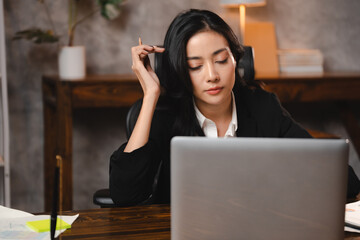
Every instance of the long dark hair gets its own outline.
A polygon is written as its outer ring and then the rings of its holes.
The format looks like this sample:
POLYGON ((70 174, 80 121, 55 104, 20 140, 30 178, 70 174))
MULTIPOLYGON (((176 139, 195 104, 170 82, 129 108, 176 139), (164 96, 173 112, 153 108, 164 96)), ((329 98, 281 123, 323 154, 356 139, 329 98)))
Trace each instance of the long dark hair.
MULTIPOLYGON (((214 31, 220 34, 227 40, 230 49, 237 63, 238 63, 244 53, 243 47, 239 43, 238 39, 232 30, 224 20, 212 11, 192 9, 181 13, 174 19, 170 25, 166 34, 163 46, 165 48, 165 52, 156 57, 156 72, 165 91, 165 96, 171 103, 176 112, 176 118, 173 135, 203 135, 195 115, 192 98, 193 96, 192 86, 186 58, 186 47, 189 39, 197 33, 205 31, 214 31)), ((235 87, 246 86, 246 82, 241 78, 239 72, 235 71, 235 87)))

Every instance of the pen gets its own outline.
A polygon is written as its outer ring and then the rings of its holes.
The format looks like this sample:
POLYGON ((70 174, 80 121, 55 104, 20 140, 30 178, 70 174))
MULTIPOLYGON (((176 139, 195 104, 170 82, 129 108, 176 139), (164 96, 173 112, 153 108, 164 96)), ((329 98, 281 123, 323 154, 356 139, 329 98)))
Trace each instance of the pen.
POLYGON ((60 163, 62 159, 61 158, 59 155, 56 156, 57 164, 55 168, 54 181, 53 201, 51 216, 50 221, 50 234, 51 240, 53 240, 55 237, 56 226, 57 220, 57 209, 59 194, 59 173, 60 163))

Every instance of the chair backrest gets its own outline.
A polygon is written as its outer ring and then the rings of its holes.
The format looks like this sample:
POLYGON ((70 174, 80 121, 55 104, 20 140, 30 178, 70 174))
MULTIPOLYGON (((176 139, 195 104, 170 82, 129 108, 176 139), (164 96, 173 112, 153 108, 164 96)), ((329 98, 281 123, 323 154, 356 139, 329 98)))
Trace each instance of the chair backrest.
POLYGON ((250 46, 244 46, 244 55, 240 60, 238 64, 238 70, 240 73, 240 75, 247 83, 250 82, 254 81, 255 77, 254 61, 253 52, 253 48, 250 46))
MULTIPOLYGON (((238 70, 240 74, 241 77, 248 83, 253 82, 254 80, 255 72, 254 68, 253 51, 252 47, 248 46, 244 46, 244 55, 240 60, 238 64, 238 70)), ((141 107, 142 103, 142 99, 139 99, 131 106, 127 114, 126 121, 126 135, 128 140, 136 123, 141 107)), ((160 53, 156 53, 154 59, 154 66, 155 72, 159 65, 159 59, 160 53)), ((158 106, 156 110, 162 109, 162 108, 158 106)))
MULTIPOLYGON (((142 105, 142 98, 138 100, 130 107, 130 108, 127 114, 126 119, 126 133, 127 139, 129 139, 134 128, 142 105)), ((166 99, 160 97, 158 101, 158 103, 155 110, 157 112, 166 110, 168 105, 166 103, 166 99)))

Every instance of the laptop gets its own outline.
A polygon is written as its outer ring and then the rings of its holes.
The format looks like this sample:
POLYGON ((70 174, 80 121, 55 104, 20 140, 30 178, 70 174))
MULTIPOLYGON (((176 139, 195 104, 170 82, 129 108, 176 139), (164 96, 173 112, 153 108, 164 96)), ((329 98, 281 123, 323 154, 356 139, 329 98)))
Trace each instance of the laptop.
POLYGON ((174 137, 171 142, 171 236, 173 240, 182 239, 295 239, 344 239, 344 212, 346 199, 347 171, 349 146, 347 140, 341 139, 290 139, 268 138, 216 138, 194 137, 174 137))

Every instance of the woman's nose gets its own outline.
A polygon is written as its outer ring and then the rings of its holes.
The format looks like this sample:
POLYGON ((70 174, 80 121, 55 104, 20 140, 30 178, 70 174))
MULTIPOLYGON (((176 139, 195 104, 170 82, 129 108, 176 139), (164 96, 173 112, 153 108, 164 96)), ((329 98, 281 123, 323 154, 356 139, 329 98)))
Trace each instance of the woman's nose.
POLYGON ((210 82, 216 81, 220 78, 219 77, 214 65, 212 63, 208 63, 207 66, 207 72, 208 76, 207 77, 207 81, 210 82))

